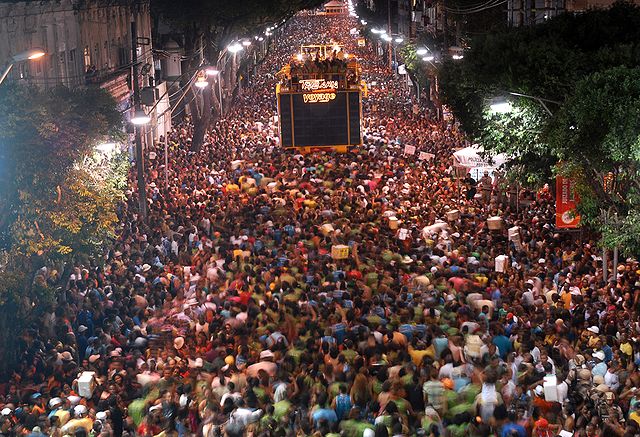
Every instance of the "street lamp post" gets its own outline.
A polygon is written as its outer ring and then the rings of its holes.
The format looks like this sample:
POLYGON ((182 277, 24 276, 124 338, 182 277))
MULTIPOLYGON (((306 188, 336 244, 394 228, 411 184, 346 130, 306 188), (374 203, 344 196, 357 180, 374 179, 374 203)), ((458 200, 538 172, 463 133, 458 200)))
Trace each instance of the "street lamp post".
POLYGON ((138 78, 137 39, 137 32, 136 21, 131 21, 132 55, 132 74, 134 107, 134 116, 130 119, 134 125, 136 152, 137 182, 139 209, 139 213, 143 220, 146 220, 147 214, 147 207, 146 188, 144 172, 144 163, 142 142, 141 127, 149 123, 150 118, 143 110, 140 104, 140 90, 138 78))
POLYGON ((42 57, 46 54, 44 50, 36 48, 34 48, 17 54, 13 56, 8 60, 0 78, 0 84, 2 84, 16 62, 19 62, 27 60, 34 60, 42 57))
MULTIPOLYGON (((558 105, 561 105, 562 103, 558 101, 543 98, 536 96, 513 92, 508 92, 509 95, 511 95, 537 101, 545 110, 551 117, 553 115, 552 111, 549 109, 546 103, 550 103, 558 105)), ((504 113, 511 112, 512 108, 512 104, 507 100, 503 98, 494 99, 493 103, 491 103, 490 107, 492 111, 500 113, 504 113)))

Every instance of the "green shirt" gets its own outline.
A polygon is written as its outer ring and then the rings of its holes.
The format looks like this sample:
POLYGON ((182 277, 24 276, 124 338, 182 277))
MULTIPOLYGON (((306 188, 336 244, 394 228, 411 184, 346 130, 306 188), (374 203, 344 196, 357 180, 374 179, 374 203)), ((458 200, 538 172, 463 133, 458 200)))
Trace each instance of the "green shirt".
POLYGON ((142 421, 144 417, 144 413, 146 402, 144 399, 140 398, 132 401, 128 406, 128 414, 132 419, 137 428, 142 421))
POLYGON ((350 420, 342 421, 340 425, 340 429, 344 432, 344 437, 362 437, 366 429, 374 430, 375 428, 370 424, 355 420, 351 419, 350 420))
POLYGON ((292 405, 289 401, 285 399, 274 404, 274 413, 273 415, 276 420, 279 421, 287 415, 292 405))

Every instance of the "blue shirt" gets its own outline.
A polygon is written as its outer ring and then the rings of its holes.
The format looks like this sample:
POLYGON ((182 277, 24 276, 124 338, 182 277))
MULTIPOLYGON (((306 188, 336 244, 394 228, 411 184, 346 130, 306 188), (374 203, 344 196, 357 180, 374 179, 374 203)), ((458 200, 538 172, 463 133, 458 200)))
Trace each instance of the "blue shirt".
POLYGON ((312 417, 314 426, 318 426, 318 421, 325 420, 330 423, 334 423, 338 421, 337 413, 332 409, 324 408, 319 408, 313 413, 312 417))
POLYGON ((498 335, 493 338, 493 343, 498 349, 501 359, 505 360, 507 355, 512 349, 512 345, 508 337, 502 335, 498 335))
POLYGON ((524 427, 518 424, 512 423, 508 423, 503 426, 501 432, 500 437, 511 437, 515 434, 519 437, 526 437, 526 431, 524 427))

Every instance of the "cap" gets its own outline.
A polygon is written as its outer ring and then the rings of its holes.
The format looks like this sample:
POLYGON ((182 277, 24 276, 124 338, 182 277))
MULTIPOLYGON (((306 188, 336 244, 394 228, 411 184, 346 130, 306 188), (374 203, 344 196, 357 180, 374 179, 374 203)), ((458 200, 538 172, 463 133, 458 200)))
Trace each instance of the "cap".
POLYGON ((603 351, 597 351, 592 354, 593 357, 598 359, 602 361, 604 361, 605 357, 605 355, 603 351))
POLYGON ((597 326, 592 326, 588 328, 587 329, 587 330, 595 334, 599 334, 599 327, 597 326))
POLYGON ((87 407, 84 405, 78 405, 74 407, 74 415, 79 416, 87 413, 87 407))
POLYGON ((52 408, 53 408, 58 405, 62 404, 62 399, 59 397, 53 397, 49 402, 49 407, 52 408))
POLYGON ((265 350, 260 353, 260 360, 267 359, 271 359, 274 357, 273 353, 269 350, 265 350))

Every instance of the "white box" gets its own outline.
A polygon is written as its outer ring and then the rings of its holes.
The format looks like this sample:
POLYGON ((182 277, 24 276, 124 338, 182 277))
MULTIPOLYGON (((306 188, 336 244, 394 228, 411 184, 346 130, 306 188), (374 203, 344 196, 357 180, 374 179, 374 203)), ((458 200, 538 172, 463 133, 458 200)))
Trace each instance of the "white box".
POLYGON ((96 385, 95 372, 87 371, 83 371, 78 380, 78 395, 87 399, 91 398, 96 385))
POLYGON ((507 269, 508 265, 509 257, 505 255, 500 255, 496 257, 495 258, 495 271, 498 272, 504 273, 507 269))
POLYGON ((557 379, 555 375, 548 375, 544 377, 543 385, 545 400, 548 402, 558 402, 557 385, 557 379))

